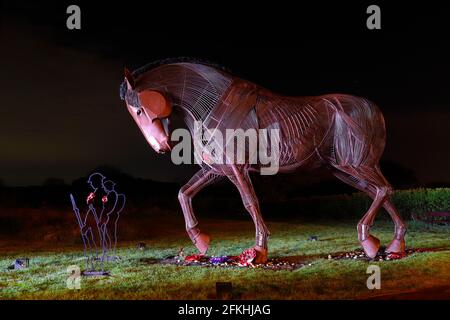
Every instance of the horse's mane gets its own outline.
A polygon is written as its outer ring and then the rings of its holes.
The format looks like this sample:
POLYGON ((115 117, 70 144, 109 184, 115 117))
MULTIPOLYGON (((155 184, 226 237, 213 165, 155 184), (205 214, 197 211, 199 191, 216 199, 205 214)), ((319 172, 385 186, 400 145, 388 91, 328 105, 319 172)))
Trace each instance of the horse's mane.
MULTIPOLYGON (((171 58, 161 59, 151 62, 139 68, 132 71, 132 76, 136 77, 145 73, 160 66, 168 64, 181 63, 187 63, 200 64, 212 67, 228 73, 232 73, 229 69, 217 63, 207 60, 198 58, 188 57, 177 57, 171 58)), ((127 90, 125 81, 123 81, 120 86, 120 98, 124 101, 127 90)))
POLYGON ((136 77, 157 67, 168 64, 181 63, 187 63, 200 64, 212 67, 226 72, 231 72, 227 68, 217 63, 213 62, 209 60, 191 57, 177 57, 173 58, 169 58, 157 60, 149 63, 133 71, 132 74, 136 77))

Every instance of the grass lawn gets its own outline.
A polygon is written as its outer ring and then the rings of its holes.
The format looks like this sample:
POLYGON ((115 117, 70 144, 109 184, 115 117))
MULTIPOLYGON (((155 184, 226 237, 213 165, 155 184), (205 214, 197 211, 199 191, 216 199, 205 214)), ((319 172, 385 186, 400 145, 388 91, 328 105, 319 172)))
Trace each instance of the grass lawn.
MULTIPOLYGON (((341 222, 331 221, 310 222, 306 223, 296 222, 292 223, 269 221, 268 225, 271 232, 269 257, 289 257, 311 263, 293 271, 279 271, 247 268, 213 268, 143 263, 142 258, 163 258, 170 255, 176 255, 180 247, 184 247, 186 254, 195 253, 194 248, 182 229, 181 224, 167 230, 177 229, 173 232, 162 233, 149 239, 141 239, 122 243, 118 253, 122 259, 109 267, 111 277, 82 277, 80 290, 71 290, 66 288, 67 266, 78 265, 83 269, 84 265, 81 247, 68 244, 15 243, 0 241, 0 299, 210 299, 215 297, 215 282, 220 281, 232 281, 234 297, 241 299, 364 299, 406 292, 418 292, 446 290, 450 287, 450 227, 432 227, 410 222, 406 245, 411 248, 437 248, 435 252, 416 253, 396 261, 369 262, 360 260, 327 260, 328 254, 357 249, 356 221, 341 222), (367 277, 366 270, 370 263, 381 267, 381 290, 368 290, 366 286, 367 277), (30 268, 23 270, 6 270, 18 257, 30 257, 30 268), (136 250, 137 241, 146 242, 147 250, 136 250), (306 241, 310 235, 318 235, 319 241, 306 241)), ((200 225, 211 234, 213 240, 208 255, 236 255, 253 244, 253 226, 249 221, 205 220, 200 225)), ((392 237, 393 228, 390 222, 378 221, 371 232, 382 240, 382 245, 387 245, 392 237)))

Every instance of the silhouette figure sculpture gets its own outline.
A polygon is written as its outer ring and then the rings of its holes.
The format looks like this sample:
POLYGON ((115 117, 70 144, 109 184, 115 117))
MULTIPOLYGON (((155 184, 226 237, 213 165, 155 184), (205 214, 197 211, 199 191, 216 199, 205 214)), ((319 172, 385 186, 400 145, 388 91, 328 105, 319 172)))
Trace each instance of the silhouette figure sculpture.
POLYGON ((71 203, 79 226, 81 236, 84 246, 84 254, 86 262, 86 268, 85 275, 102 275, 107 274, 104 270, 105 262, 116 259, 115 253, 117 244, 118 226, 120 215, 124 208, 126 200, 125 195, 117 193, 114 182, 106 179, 104 175, 96 172, 90 175, 87 182, 91 190, 86 199, 86 211, 85 216, 81 215, 74 197, 70 194, 71 203), (114 256, 107 255, 114 249, 114 256))
POLYGON ((118 224, 120 217, 120 215, 123 210, 125 206, 126 198, 124 194, 119 194, 115 189, 116 184, 112 180, 108 180, 103 183, 103 189, 106 194, 104 200, 105 209, 101 227, 102 235, 104 243, 103 247, 114 254, 110 258, 117 259, 116 251, 118 232, 118 224))

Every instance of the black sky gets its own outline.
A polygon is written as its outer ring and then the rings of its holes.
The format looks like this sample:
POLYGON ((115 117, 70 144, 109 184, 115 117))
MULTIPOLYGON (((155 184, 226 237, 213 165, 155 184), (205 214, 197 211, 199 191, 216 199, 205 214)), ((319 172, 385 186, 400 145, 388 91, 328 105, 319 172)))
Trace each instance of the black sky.
POLYGON ((307 95, 341 92, 364 96, 376 102, 385 114, 388 136, 384 159, 397 162, 413 170, 422 183, 450 182, 450 146, 449 140, 450 108, 450 54, 447 44, 450 38, 445 8, 436 5, 420 6, 408 2, 397 7, 381 3, 382 15, 382 30, 369 31, 365 26, 367 4, 330 5, 322 2, 314 6, 295 7, 280 3, 276 8, 259 4, 243 6, 227 2, 212 4, 192 4, 182 8, 176 3, 156 6, 142 1, 117 3, 105 2, 94 6, 86 2, 73 2, 80 5, 82 14, 82 29, 69 31, 66 27, 66 8, 71 2, 17 4, 3 1, 1 13, 0 134, 0 178, 8 185, 40 184, 46 177, 60 177, 69 182, 101 164, 113 165, 138 177, 184 182, 197 169, 193 166, 174 166, 168 156, 156 155, 147 145, 119 98, 118 89, 125 65, 134 68, 156 59, 189 55, 216 61, 230 68, 236 74, 284 94, 307 95))

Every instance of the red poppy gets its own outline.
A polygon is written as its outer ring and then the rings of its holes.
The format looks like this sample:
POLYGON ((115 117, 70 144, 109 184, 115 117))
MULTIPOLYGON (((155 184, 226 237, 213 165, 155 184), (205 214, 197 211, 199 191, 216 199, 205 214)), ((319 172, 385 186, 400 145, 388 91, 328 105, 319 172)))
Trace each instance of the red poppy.
POLYGON ((86 202, 88 203, 86 204, 92 203, 95 197, 95 193, 91 192, 88 196, 86 202))

